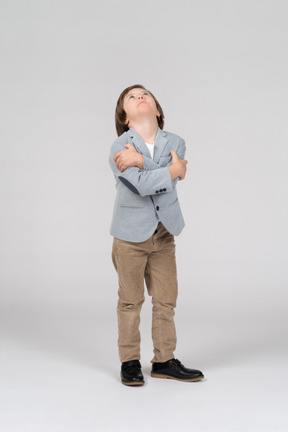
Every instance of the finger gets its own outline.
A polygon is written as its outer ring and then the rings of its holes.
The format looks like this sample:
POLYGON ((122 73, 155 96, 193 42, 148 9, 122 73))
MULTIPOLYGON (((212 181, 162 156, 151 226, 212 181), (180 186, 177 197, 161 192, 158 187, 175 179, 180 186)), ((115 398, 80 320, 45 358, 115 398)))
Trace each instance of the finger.
POLYGON ((125 144, 125 146, 128 150, 136 152, 136 151, 135 147, 131 144, 127 143, 129 144, 125 144))
POLYGON ((117 152, 114 157, 113 160, 115 163, 120 154, 120 152, 117 152))
POLYGON ((124 155, 119 155, 119 157, 117 161, 119 164, 123 164, 124 163, 123 156, 124 155))
POLYGON ((171 150, 170 152, 172 156, 172 159, 179 159, 178 155, 177 154, 174 150, 171 150))

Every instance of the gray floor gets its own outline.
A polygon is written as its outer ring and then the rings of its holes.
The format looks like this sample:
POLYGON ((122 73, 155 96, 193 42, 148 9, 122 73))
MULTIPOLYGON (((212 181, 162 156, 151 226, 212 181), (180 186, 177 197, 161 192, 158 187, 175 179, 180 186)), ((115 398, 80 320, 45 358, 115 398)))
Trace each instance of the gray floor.
POLYGON ((146 382, 143 387, 132 388, 121 385, 119 377, 119 363, 116 344, 117 331, 114 308, 108 307, 94 311, 77 309, 68 311, 60 308, 31 309, 20 312, 10 310, 3 319, 3 336, 1 342, 1 431, 6 432, 48 432, 142 431, 251 431, 288 431, 287 402, 287 387, 288 381, 287 362, 280 333, 275 339, 275 331, 261 333, 261 324, 247 320, 243 323, 218 318, 209 321, 183 314, 176 319, 178 340, 176 356, 188 367, 202 369, 206 378, 200 382, 190 383, 157 379, 150 377, 150 361, 153 355, 149 328, 150 306, 146 305, 143 309, 141 324, 142 346, 142 364, 146 382))

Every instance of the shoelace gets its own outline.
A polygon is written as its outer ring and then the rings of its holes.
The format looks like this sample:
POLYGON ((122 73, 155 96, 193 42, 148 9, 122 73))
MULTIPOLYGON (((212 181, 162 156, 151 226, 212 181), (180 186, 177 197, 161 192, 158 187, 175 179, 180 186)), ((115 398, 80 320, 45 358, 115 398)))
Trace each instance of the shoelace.
POLYGON ((174 359, 172 360, 173 364, 177 365, 181 365, 181 363, 178 359, 174 359))
POLYGON ((129 371, 134 372, 136 371, 134 370, 138 370, 141 371, 141 367, 138 365, 129 365, 131 366, 127 366, 123 368, 123 371, 127 371, 129 368, 129 371))

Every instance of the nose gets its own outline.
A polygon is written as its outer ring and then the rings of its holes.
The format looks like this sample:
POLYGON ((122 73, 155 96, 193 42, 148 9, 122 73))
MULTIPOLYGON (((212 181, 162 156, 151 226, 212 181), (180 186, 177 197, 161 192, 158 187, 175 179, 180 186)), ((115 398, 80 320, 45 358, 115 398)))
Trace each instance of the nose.
POLYGON ((143 95, 139 95, 138 98, 139 99, 143 99, 143 95))

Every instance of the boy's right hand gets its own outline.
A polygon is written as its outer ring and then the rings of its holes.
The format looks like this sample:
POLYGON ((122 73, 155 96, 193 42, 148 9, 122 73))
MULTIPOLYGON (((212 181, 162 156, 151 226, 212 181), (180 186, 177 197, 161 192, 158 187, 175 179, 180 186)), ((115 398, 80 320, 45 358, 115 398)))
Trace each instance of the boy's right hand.
POLYGON ((114 156, 113 161, 116 165, 118 169, 122 172, 128 167, 137 166, 141 169, 143 169, 143 155, 137 152, 137 151, 134 146, 129 143, 123 146, 127 149, 117 152, 114 156))
POLYGON ((174 150, 171 150, 172 160, 172 165, 168 166, 170 173, 172 181, 174 178, 179 177, 179 180, 183 180, 185 177, 187 169, 187 165, 188 161, 180 159, 177 154, 174 150))

